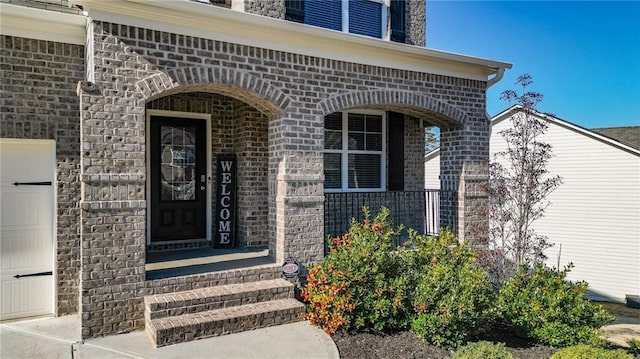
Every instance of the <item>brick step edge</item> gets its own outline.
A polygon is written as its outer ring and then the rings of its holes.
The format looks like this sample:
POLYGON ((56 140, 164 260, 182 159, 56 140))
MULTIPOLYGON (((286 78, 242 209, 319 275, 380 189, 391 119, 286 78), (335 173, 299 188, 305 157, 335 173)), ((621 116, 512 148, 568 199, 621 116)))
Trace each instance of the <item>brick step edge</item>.
POLYGON ((233 284, 202 288, 179 292, 148 296, 144 297, 145 307, 145 317, 149 320, 201 312, 230 307, 279 299, 294 298, 294 285, 283 279, 277 279, 249 283, 233 284))
POLYGON ((272 326, 302 321, 305 310, 304 304, 294 299, 289 298, 220 309, 199 313, 151 320, 146 322, 146 330, 153 343, 158 347, 206 338, 272 326))

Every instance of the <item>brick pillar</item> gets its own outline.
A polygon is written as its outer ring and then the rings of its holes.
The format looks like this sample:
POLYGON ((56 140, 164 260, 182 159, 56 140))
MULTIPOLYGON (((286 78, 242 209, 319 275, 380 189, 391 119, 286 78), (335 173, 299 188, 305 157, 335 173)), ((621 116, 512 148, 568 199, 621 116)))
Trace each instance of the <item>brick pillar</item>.
POLYGON ((81 270, 80 306, 82 334, 83 338, 126 332, 144 328, 143 307, 143 296, 145 281, 146 229, 146 154, 144 101, 135 97, 136 93, 126 91, 132 68, 139 66, 136 61, 137 54, 127 50, 114 36, 103 36, 101 28, 96 28, 94 55, 96 60, 96 83, 80 83, 77 90, 80 97, 80 178, 82 182, 80 207, 81 211, 80 240, 81 250, 80 254, 81 270))
POLYGON ((288 112, 283 117, 270 121, 269 134, 269 226, 270 238, 276 238, 270 242, 270 252, 275 254, 276 263, 280 263, 289 256, 304 264, 316 264, 322 259, 324 250, 324 196, 323 191, 322 116, 306 115, 288 112), (311 128, 316 132, 311 134, 307 131, 311 128))
POLYGON ((237 191, 238 209, 237 230, 238 242, 241 247, 254 247, 267 245, 269 238, 267 225, 268 219, 268 179, 267 118, 254 108, 244 103, 237 102, 237 108, 233 109, 234 117, 234 151, 237 157, 238 179, 238 187, 237 191))
POLYGON ((404 191, 420 191, 424 189, 425 168, 424 163, 424 130, 419 119, 405 115, 404 128, 405 135, 404 140, 405 151, 404 152, 404 161, 405 165, 404 172, 404 191))
POLYGON ((468 119, 464 126, 441 128, 440 149, 440 168, 441 190, 457 191, 457 208, 451 208, 446 203, 442 203, 441 214, 441 221, 445 221, 448 216, 455 210, 457 234, 461 240, 479 243, 484 241, 483 229, 489 224, 484 209, 488 203, 489 198, 482 188, 488 181, 489 139, 489 121, 483 115, 468 119))

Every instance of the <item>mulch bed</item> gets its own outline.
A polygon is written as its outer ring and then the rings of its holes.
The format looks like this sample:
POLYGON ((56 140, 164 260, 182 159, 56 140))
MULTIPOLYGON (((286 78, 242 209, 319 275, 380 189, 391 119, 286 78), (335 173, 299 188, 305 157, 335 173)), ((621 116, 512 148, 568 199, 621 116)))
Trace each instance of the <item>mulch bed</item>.
MULTIPOLYGON (((380 334, 367 332, 347 333, 337 333, 333 338, 342 359, 408 359, 427 358, 432 359, 451 358, 454 352, 444 348, 428 344, 409 331, 390 334, 380 334)), ((550 347, 533 345, 521 338, 513 336, 512 332, 507 332, 500 330, 495 330, 486 334, 477 340, 486 340, 494 342, 503 342, 516 358, 527 359, 547 359, 557 350, 550 347)))

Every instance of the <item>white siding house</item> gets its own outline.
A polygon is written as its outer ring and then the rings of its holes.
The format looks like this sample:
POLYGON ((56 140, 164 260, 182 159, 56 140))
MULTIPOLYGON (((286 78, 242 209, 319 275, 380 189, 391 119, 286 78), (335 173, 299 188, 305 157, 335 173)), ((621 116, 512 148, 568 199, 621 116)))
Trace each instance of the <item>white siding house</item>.
MULTIPOLYGON (((571 261, 575 266, 569 276, 570 280, 586 280, 589 284, 591 299, 625 302, 625 295, 640 295, 640 150, 635 146, 629 145, 552 116, 536 113, 539 118, 548 121, 549 128, 542 140, 552 145, 553 157, 547 166, 551 175, 561 175, 564 183, 548 197, 551 202, 544 217, 533 225, 538 233, 545 235, 556 245, 547 251, 549 265, 562 267, 571 261)), ((510 117, 518 108, 511 108, 493 117, 490 144, 492 154, 504 150, 506 145, 499 132, 511 125, 510 117)), ((439 156, 436 150, 425 157, 425 178, 429 187, 433 188, 434 174, 439 173, 439 156)))

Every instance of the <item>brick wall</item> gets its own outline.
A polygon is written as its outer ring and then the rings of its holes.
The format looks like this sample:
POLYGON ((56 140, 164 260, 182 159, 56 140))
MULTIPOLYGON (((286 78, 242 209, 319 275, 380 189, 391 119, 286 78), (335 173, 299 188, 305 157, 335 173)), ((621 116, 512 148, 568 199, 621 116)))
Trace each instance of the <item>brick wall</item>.
POLYGON ((409 44, 419 46, 426 46, 426 0, 406 0, 406 4, 407 8, 406 12, 407 20, 406 24, 407 27, 406 32, 407 36, 406 43, 409 44))
POLYGON ((268 1, 258 0, 244 0, 244 12, 270 17, 280 19, 285 19, 285 0, 272 0, 268 1))
POLYGON ((236 152, 238 169, 237 176, 238 181, 237 196, 237 239, 240 246, 245 247, 268 247, 268 146, 268 124, 265 116, 247 104, 241 103, 234 111, 235 128, 233 141, 236 152))
POLYGON ((409 116, 405 116, 404 128, 405 138, 404 146, 405 144, 404 167, 405 171, 404 176, 404 189, 408 191, 419 191, 424 189, 424 129, 421 125, 420 120, 409 116))
POLYGON ((56 168, 57 234, 55 240, 56 255, 57 313, 62 315, 78 312, 78 290, 80 258, 79 208, 80 184, 78 180, 80 153, 79 126, 80 128, 78 99, 75 93, 75 84, 84 77, 83 46, 1 35, 0 40, 0 67, 2 71, 1 88, 2 106, 1 104, 0 137, 30 139, 52 139, 56 141, 56 168))
MULTIPOLYGON (((290 256, 305 264, 315 263, 323 257, 323 118, 327 114, 349 108, 368 107, 401 112, 445 128, 442 146, 452 148, 449 180, 455 188, 460 182, 463 165, 477 157, 471 152, 488 144, 485 113, 485 82, 331 60, 107 23, 97 23, 94 38, 96 84, 83 84, 80 98, 83 127, 81 132, 83 193, 82 198, 82 314, 83 338, 142 328, 142 295, 146 292, 144 276, 146 212, 145 189, 146 177, 145 108, 156 101, 176 101, 184 96, 201 97, 219 107, 217 96, 231 97, 244 104, 232 118, 236 125, 221 123, 217 134, 212 132, 214 151, 231 151, 234 146, 247 156, 243 161, 262 164, 258 172, 267 174, 257 178, 249 172, 240 172, 243 193, 256 190, 262 198, 267 194, 267 220, 255 218, 268 232, 270 254, 277 263, 290 256), (222 141, 224 133, 249 134, 253 131, 259 136, 241 139, 234 135, 235 142, 222 141), (266 187, 253 189, 253 181, 265 183, 266 187), (118 223, 106 223, 113 216, 120 218, 118 223), (263 144, 265 131, 268 137, 266 151, 263 144), (173 100, 161 99, 172 94, 173 100), (125 248, 123 254, 114 247, 125 248)), ((417 121, 408 121, 409 146, 418 148, 422 163, 422 131, 417 121)), ((241 236, 254 236, 254 225, 241 226, 241 236)), ((254 203, 248 201, 240 206, 247 209, 245 220, 252 221, 249 209, 254 203)), ((414 178, 422 178, 420 165, 414 178)))

